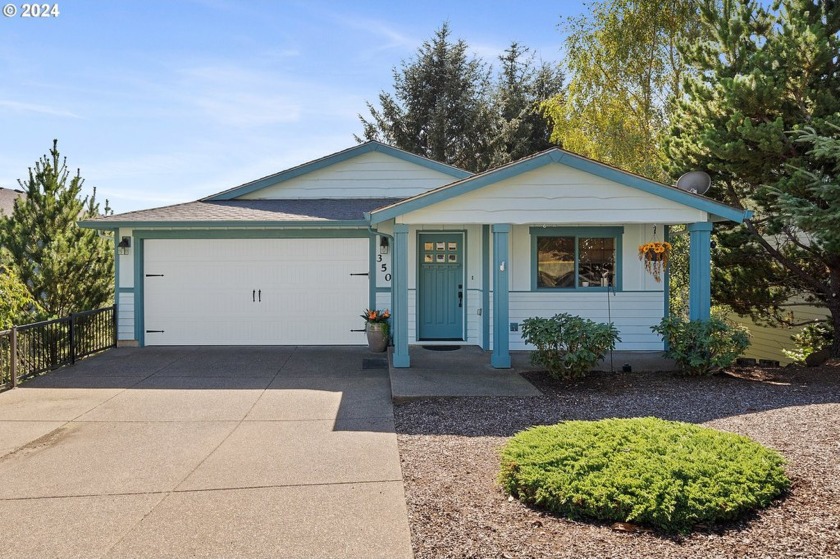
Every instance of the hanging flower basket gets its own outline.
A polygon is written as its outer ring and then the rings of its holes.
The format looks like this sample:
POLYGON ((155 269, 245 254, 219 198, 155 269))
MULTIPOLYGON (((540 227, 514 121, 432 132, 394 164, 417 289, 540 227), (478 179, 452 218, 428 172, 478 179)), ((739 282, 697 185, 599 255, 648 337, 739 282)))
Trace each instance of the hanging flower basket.
POLYGON ((639 246, 639 259, 643 261, 646 269, 654 278, 656 282, 661 282, 661 274, 667 267, 672 247, 671 243, 654 241, 639 246))

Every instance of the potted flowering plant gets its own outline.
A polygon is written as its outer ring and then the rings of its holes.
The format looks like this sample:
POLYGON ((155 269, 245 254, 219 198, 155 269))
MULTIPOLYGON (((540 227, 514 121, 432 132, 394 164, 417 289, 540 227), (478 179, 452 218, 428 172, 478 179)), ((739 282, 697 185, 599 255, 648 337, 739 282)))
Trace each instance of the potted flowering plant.
POLYGON ((383 311, 379 310, 365 309, 364 313, 360 316, 366 321, 366 333, 369 349, 371 352, 384 352, 387 347, 389 339, 389 320, 391 316, 389 309, 383 311))
POLYGON ((661 281, 661 273, 667 267, 672 247, 671 243, 654 241, 643 244, 639 246, 639 259, 644 261, 645 269, 652 274, 657 283, 661 281))

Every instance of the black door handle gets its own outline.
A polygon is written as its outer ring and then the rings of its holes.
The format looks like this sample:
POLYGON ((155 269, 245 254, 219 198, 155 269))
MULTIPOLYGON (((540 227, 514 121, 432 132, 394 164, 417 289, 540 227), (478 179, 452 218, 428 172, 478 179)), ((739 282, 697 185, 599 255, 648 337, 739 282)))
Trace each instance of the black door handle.
POLYGON ((256 302, 256 290, 253 290, 252 293, 252 302, 256 302))
POLYGON ((463 300, 463 293, 464 292, 460 291, 458 293, 458 301, 459 299, 458 307, 461 308, 462 308, 463 300))
POLYGON ((260 303, 261 301, 261 290, 259 290, 258 293, 258 299, 260 303))

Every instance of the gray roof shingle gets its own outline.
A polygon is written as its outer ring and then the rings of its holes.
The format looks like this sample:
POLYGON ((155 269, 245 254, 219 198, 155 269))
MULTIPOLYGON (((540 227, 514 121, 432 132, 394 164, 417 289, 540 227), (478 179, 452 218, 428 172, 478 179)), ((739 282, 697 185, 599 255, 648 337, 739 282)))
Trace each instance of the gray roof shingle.
POLYGON ((1 213, 7 216, 11 215, 14 205, 14 201, 19 197, 25 197, 25 193, 19 190, 11 189, 0 187, 0 213, 1 213))
POLYGON ((155 222, 274 221, 282 222, 295 221, 342 221, 363 220, 365 213, 377 208, 390 205, 402 199, 388 198, 367 198, 363 199, 316 199, 268 200, 198 201, 157 208, 136 211, 99 218, 91 221, 97 223, 155 222))

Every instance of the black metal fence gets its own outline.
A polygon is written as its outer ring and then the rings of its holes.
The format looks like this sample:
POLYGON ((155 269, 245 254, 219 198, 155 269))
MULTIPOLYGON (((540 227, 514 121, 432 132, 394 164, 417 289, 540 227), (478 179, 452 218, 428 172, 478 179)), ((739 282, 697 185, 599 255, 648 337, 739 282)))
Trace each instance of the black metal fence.
POLYGON ((79 359, 97 352, 116 346, 116 307, 112 306, 95 310, 72 314, 67 317, 18 326, 0 333, 0 387, 14 387, 19 380, 34 376, 74 362, 79 359))

